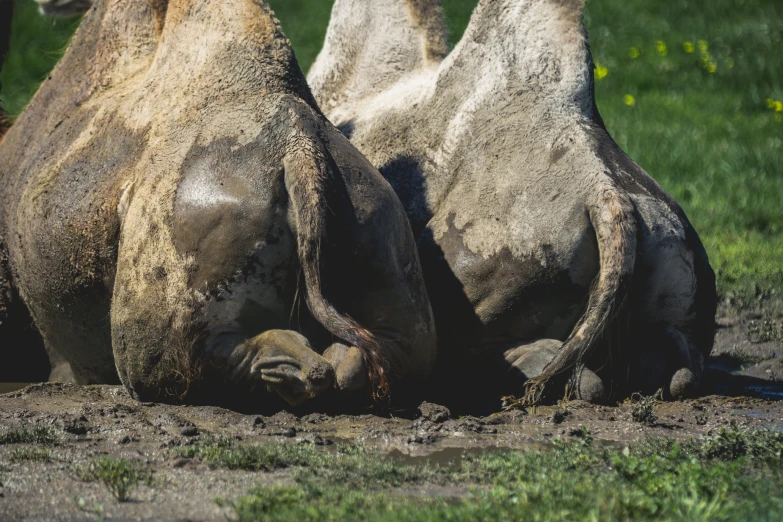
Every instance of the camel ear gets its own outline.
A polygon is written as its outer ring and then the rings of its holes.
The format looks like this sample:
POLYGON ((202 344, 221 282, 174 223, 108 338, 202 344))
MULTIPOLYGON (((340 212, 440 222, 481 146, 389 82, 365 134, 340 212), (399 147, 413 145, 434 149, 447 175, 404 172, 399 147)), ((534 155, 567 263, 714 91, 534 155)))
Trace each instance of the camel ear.
POLYGON ((382 2, 363 0, 337 0, 334 5, 324 45, 308 75, 308 82, 319 104, 328 113, 329 109, 350 99, 360 99, 381 92, 417 69, 431 65, 438 65, 449 52, 449 48, 441 0, 386 0, 382 2))

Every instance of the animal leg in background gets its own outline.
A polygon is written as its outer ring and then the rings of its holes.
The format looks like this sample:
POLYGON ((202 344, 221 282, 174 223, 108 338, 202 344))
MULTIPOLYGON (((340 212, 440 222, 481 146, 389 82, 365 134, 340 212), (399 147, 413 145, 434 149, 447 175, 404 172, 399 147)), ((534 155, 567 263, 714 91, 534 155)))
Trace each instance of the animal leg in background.
POLYGON ((0 359, 4 360, 0 368, 0 382, 34 382, 45 381, 49 377, 50 365, 40 333, 35 328, 29 311, 18 295, 12 283, 7 263, 7 257, 3 245, 2 237, 0 237, 0 359))
MULTIPOLYGON (((541 375, 547 365, 553 360, 564 342, 553 339, 540 339, 532 342, 520 344, 504 351, 504 358, 511 366, 508 371, 507 380, 511 386, 521 389, 520 384, 541 375)), ((578 377, 572 377, 572 386, 574 398, 585 400, 591 402, 600 402, 607 398, 606 388, 600 377, 590 369, 583 367, 578 377)))

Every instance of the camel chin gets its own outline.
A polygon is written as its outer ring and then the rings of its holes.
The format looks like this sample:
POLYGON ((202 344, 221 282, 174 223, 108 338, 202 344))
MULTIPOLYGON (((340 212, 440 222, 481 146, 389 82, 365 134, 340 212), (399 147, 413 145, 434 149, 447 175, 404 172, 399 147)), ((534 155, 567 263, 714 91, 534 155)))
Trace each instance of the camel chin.
MULTIPOLYGON (((582 18, 583 0, 480 0, 461 41, 448 53, 440 0, 380 0, 371 6, 362 0, 336 0, 323 48, 307 79, 327 115, 387 178, 402 201, 413 228, 436 321, 441 357, 465 374, 451 376, 457 384, 482 373, 487 381, 501 381, 496 372, 516 376, 515 360, 503 356, 518 350, 542 349, 532 360, 548 360, 535 373, 519 368, 528 380, 513 390, 531 402, 561 398, 579 382, 579 369, 587 367, 617 399, 645 388, 671 390, 670 397, 696 394, 714 338, 716 302, 715 277, 698 236, 677 202, 617 146, 606 129, 595 104, 593 66, 582 18), (559 345, 556 351, 534 345, 543 339, 559 345)), ((604 396, 596 383, 594 397, 604 396)))
POLYGON ((15 313, 0 325, 0 351, 24 350, 9 337, 12 327, 32 318, 48 350, 68 365, 78 383, 121 383, 139 400, 241 401, 253 404, 279 398, 298 405, 318 397, 379 396, 429 376, 435 357, 434 324, 412 233, 400 201, 380 174, 319 111, 289 45, 269 7, 261 0, 114 0, 99 2, 85 16, 66 53, 0 144, 0 278, 11 290, 0 294, 0 311, 12 297, 15 313), (342 351, 323 354, 337 342, 347 347, 342 351))

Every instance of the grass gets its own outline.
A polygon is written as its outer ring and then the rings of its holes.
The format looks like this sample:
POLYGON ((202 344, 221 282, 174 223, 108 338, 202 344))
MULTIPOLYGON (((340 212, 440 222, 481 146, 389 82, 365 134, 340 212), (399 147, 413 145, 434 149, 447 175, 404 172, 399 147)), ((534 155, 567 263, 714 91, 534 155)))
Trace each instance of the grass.
POLYGON ((400 464, 392 458, 363 447, 339 445, 331 452, 311 445, 293 444, 245 445, 226 439, 208 439, 188 448, 177 450, 177 455, 203 460, 216 467, 270 471, 279 468, 290 468, 293 484, 253 489, 236 501, 217 500, 220 505, 231 507, 238 520, 290 521, 327 520, 449 520, 453 521, 520 520, 778 520, 783 514, 783 433, 764 430, 749 430, 733 425, 694 442, 678 442, 668 439, 648 439, 628 447, 596 447, 586 427, 574 442, 555 441, 550 449, 523 451, 500 451, 465 455, 461 461, 440 466, 429 464, 400 464), (409 496, 404 492, 429 486, 452 486, 452 496, 409 496))
POLYGON ((152 474, 137 464, 125 459, 115 459, 104 456, 91 461, 86 468, 77 469, 77 473, 80 479, 88 482, 97 481, 102 482, 117 500, 121 502, 127 501, 131 492, 141 483, 152 485, 152 474))
POLYGON ((36 426, 34 427, 23 427, 13 430, 6 430, 0 431, 0 445, 29 443, 36 444, 51 444, 57 440, 51 428, 36 426))
POLYGON ((637 393, 632 396, 633 405, 632 410, 632 419, 636 422, 649 425, 654 425, 657 420, 657 415, 654 413, 658 398, 663 394, 661 389, 657 393, 651 396, 643 396, 637 393))
POLYGON ((25 448, 21 449, 16 449, 9 453, 8 460, 11 462, 49 462, 51 459, 51 454, 49 450, 45 448, 25 448))
MULTIPOLYGON (((643 0, 589 0, 586 20, 598 69, 597 100, 604 119, 616 141, 679 201, 701 235, 718 276, 720 292, 738 307, 758 305, 753 295, 783 286, 783 213, 780 208, 783 191, 783 58, 783 4, 778 0, 670 0, 662 3, 643 0)), ((56 21, 38 16, 32 1, 18 0, 11 51, 1 79, 5 89, 0 98, 11 114, 18 114, 64 50, 77 21, 56 21)), ((331 0, 269 0, 294 46, 302 68, 307 70, 321 47, 332 4, 331 0)), ((476 0, 444 0, 451 41, 456 42, 464 31, 476 0)))

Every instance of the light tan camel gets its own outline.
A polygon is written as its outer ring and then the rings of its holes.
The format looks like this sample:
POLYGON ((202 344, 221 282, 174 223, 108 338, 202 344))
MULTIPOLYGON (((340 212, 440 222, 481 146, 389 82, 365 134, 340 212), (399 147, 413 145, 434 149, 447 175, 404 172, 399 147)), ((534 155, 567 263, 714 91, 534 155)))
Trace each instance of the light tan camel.
POLYGON ((404 204, 416 236, 439 335, 441 355, 474 377, 482 364, 490 375, 502 368, 527 381, 529 402, 538 402, 549 380, 557 383, 550 398, 563 397, 563 387, 589 400, 663 388, 668 398, 697 392, 705 360, 713 345, 716 302, 715 278, 700 240, 679 205, 615 144, 604 126, 595 104, 592 61, 582 18, 582 0, 480 0, 462 40, 448 55, 439 0, 336 0, 323 49, 307 78, 325 113, 389 180, 404 204))

